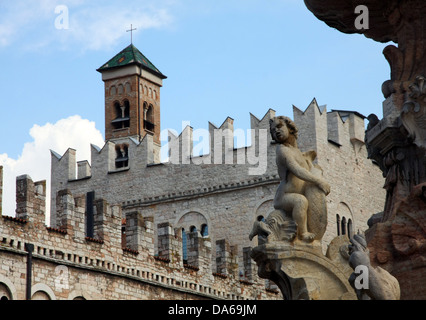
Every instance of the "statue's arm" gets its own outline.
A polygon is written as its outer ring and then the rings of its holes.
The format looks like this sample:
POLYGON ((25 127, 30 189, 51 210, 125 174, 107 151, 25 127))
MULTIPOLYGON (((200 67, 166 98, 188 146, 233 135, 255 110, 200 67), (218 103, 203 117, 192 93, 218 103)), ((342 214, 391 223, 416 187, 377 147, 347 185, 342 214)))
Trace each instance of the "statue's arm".
POLYGON ((286 150, 286 148, 282 148, 280 151, 280 155, 284 161, 285 164, 288 170, 297 177, 302 180, 316 184, 321 189, 327 194, 330 192, 330 186, 322 179, 314 175, 308 170, 299 165, 294 156, 290 150, 286 150))

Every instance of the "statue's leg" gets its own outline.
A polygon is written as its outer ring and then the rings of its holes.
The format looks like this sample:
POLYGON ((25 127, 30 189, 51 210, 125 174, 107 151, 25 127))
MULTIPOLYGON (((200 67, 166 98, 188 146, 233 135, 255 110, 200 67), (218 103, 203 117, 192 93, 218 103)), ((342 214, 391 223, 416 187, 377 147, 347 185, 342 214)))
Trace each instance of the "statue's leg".
POLYGON ((292 193, 288 193, 283 195, 279 199, 275 199, 274 206, 281 206, 281 209, 292 213, 292 218, 296 223, 298 227, 298 231, 299 237, 303 240, 310 241, 314 241, 315 234, 308 232, 307 227, 307 214, 309 203, 305 196, 300 194, 292 193))

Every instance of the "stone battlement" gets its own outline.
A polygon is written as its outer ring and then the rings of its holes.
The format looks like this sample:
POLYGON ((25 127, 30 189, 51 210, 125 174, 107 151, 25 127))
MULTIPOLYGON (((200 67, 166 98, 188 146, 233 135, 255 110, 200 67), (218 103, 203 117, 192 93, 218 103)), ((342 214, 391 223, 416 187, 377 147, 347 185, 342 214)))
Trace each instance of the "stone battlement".
MULTIPOLYGON (((61 156, 52 150, 52 175, 59 171, 71 181, 95 178, 99 175, 117 173, 129 170, 139 170, 145 168, 149 170, 156 170, 149 168, 158 165, 189 164, 199 165, 218 164, 244 165, 248 167, 259 165, 258 161, 262 159, 255 155, 259 152, 260 142, 267 145, 268 155, 272 141, 269 132, 269 121, 277 114, 270 108, 261 120, 250 113, 251 128, 246 132, 240 129, 234 130, 233 119, 228 116, 219 128, 210 121, 208 130, 197 129, 198 134, 197 139, 208 140, 208 152, 202 155, 194 154, 194 147, 201 149, 198 142, 194 145, 193 133, 194 129, 187 125, 178 136, 172 131, 168 130, 168 148, 169 154, 168 161, 161 163, 158 158, 158 146, 153 140, 152 135, 146 135, 140 142, 131 137, 112 140, 107 141, 102 148, 91 144, 91 165, 87 160, 76 162, 76 150, 69 149, 61 156), (117 168, 117 154, 123 143, 126 148, 126 165, 117 168), (235 138, 246 138, 249 133, 252 142, 251 146, 237 147, 233 146, 235 138)), ((315 150, 319 142, 328 142, 340 146, 347 146, 355 141, 364 142, 364 135, 365 131, 364 116, 355 111, 337 110, 327 111, 325 106, 319 106, 314 98, 310 105, 303 111, 293 106, 294 121, 299 129, 299 143, 304 149, 315 150)), ((262 172, 254 175, 261 175, 266 172, 262 172)))
POLYGON ((340 147, 352 147, 358 143, 364 144, 365 126, 364 120, 365 116, 355 111, 339 110, 334 110, 327 112, 325 105, 319 106, 315 98, 309 105, 304 112, 295 106, 293 108, 294 120, 301 133, 299 137, 299 145, 305 150, 317 150, 319 144, 327 149, 327 144, 330 143, 340 147))
MULTIPOLYGON (((233 128, 233 119, 228 117, 220 127, 210 124, 203 137, 210 142, 207 154, 196 155, 198 132, 187 126, 180 135, 169 132, 169 161, 161 163, 159 159, 160 147, 149 133, 140 141, 131 136, 107 141, 102 148, 91 145, 91 161, 76 161, 76 150, 68 149, 62 156, 51 150, 51 172, 50 227, 45 226, 46 204, 46 182, 34 182, 26 174, 17 178, 16 217, 4 217, 0 219, 0 249, 11 266, 17 258, 26 256, 25 243, 35 244, 34 259, 40 265, 40 278, 53 288, 54 275, 57 266, 65 265, 76 278, 69 282, 79 284, 79 277, 88 277, 89 284, 82 290, 102 299, 159 298, 152 286, 159 287, 165 298, 189 298, 274 299, 280 297, 257 277, 257 269, 250 257, 250 248, 257 245, 247 238, 254 221, 269 214, 279 179, 275 162, 275 144, 269 135, 269 120, 275 116, 275 110, 269 109, 261 120, 250 113, 251 127, 245 134, 251 134, 252 145, 245 147, 234 147, 234 140, 243 131, 233 128), (118 280, 113 282, 128 289, 97 292, 98 283, 106 285, 111 275, 118 280), (201 236, 202 226, 208 227, 207 236, 201 236)), ((343 230, 354 232, 365 229, 367 219, 382 208, 374 206, 376 198, 384 197, 382 177, 378 167, 368 160, 364 140, 364 117, 356 112, 337 110, 329 112, 314 99, 305 111, 293 108, 294 120, 299 130, 298 144, 301 151, 316 150, 317 160, 332 188, 328 201, 328 225, 323 241, 325 245, 343 230)), ((53 290, 58 297, 69 299, 67 291, 53 290)))
MULTIPOLYGON (((105 200, 96 198, 94 194, 86 196, 75 196, 68 190, 61 190, 56 196, 57 223, 55 227, 48 227, 44 224, 45 218, 44 206, 45 182, 33 182, 30 177, 25 175, 17 178, 17 217, 0 217, 0 250, 5 258, 3 263, 8 264, 12 256, 22 257, 26 255, 25 244, 34 244, 33 260, 36 266, 43 263, 55 266, 66 266, 69 273, 86 272, 96 278, 108 275, 147 285, 152 285, 183 294, 184 292, 194 296, 217 299, 274 299, 279 297, 275 291, 265 291, 263 280, 259 280, 253 270, 254 265, 249 256, 242 262, 245 274, 238 274, 238 256, 226 240, 219 240, 213 247, 209 237, 202 237, 199 232, 188 232, 187 237, 187 260, 183 260, 182 230, 173 228, 171 223, 162 223, 155 225, 153 217, 143 217, 138 211, 128 212, 123 220, 120 205, 109 205, 105 200), (212 254, 219 261, 216 268, 212 269, 212 254)), ((58 276, 54 271, 44 276, 43 282, 50 287, 57 298, 68 298, 66 290, 55 290, 55 280, 58 276)), ((18 299, 23 299, 22 294, 16 287, 18 299)), ((153 298, 154 296, 138 296, 142 298, 153 298)), ((35 273, 43 271, 36 268, 35 273)), ((90 291, 86 293, 86 297, 91 295, 90 291)), ((101 298, 113 298, 107 296, 101 298)))
MULTIPOLYGON (((145 203, 225 189, 229 187, 249 185, 257 181, 278 181, 275 160, 275 148, 269 133, 269 120, 275 116, 275 111, 270 108, 261 120, 251 114, 251 130, 245 133, 239 130, 239 134, 251 134, 252 145, 245 147, 234 148, 234 133, 233 120, 228 117, 219 128, 209 122, 209 131, 205 130, 203 139, 209 139, 209 153, 201 155, 194 155, 193 128, 187 126, 179 136, 169 131, 169 162, 160 163, 155 155, 159 153, 158 148, 149 134, 140 142, 132 138, 127 138, 127 144, 121 141, 107 141, 103 147, 91 146, 91 166, 88 161, 76 162, 76 150, 68 149, 62 157, 52 150, 52 175, 52 214, 51 225, 55 224, 55 195, 62 186, 70 184, 69 188, 78 193, 96 189, 99 196, 107 199, 111 203, 129 204, 129 202, 145 203), (125 166, 117 166, 117 160, 122 156, 117 156, 118 149, 125 144, 126 149, 125 166), (98 190, 105 176, 110 180, 108 185, 98 190), (115 192, 116 186, 127 187, 119 193, 115 192), (174 177, 184 175, 186 179, 175 179, 174 177)), ((342 149, 357 144, 364 145, 364 117, 356 112, 348 111, 332 111, 327 113, 324 107, 319 107, 314 99, 304 113, 294 106, 294 120, 299 129, 299 147, 303 150, 315 150, 319 153, 319 148, 326 149, 329 143, 342 149)))

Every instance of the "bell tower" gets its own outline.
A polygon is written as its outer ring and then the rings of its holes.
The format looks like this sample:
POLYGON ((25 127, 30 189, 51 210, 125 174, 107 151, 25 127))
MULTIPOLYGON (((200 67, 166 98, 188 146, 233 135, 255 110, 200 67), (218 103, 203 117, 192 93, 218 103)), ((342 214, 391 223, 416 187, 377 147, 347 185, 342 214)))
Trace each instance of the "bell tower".
POLYGON ((116 142, 125 138, 131 137, 140 142, 146 134, 152 134, 154 143, 160 144, 160 89, 162 86, 162 81, 167 78, 132 44, 131 44, 116 55, 96 70, 102 74, 102 79, 105 85, 105 137, 106 141, 110 140, 116 142))

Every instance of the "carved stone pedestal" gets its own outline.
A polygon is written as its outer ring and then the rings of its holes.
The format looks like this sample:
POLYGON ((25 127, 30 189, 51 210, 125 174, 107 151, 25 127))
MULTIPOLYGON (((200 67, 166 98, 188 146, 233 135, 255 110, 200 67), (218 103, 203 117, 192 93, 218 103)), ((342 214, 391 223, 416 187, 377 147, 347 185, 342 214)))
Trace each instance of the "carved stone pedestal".
POLYGON ((334 239, 330 245, 326 255, 322 254, 321 241, 315 241, 311 244, 297 240, 293 242, 273 242, 260 245, 252 249, 251 255, 258 265, 258 273, 261 278, 269 279, 275 282, 280 289, 285 299, 294 300, 302 299, 317 300, 357 300, 356 295, 349 283, 348 279, 353 271, 349 266, 348 261, 348 249, 349 240, 345 235, 334 239))

